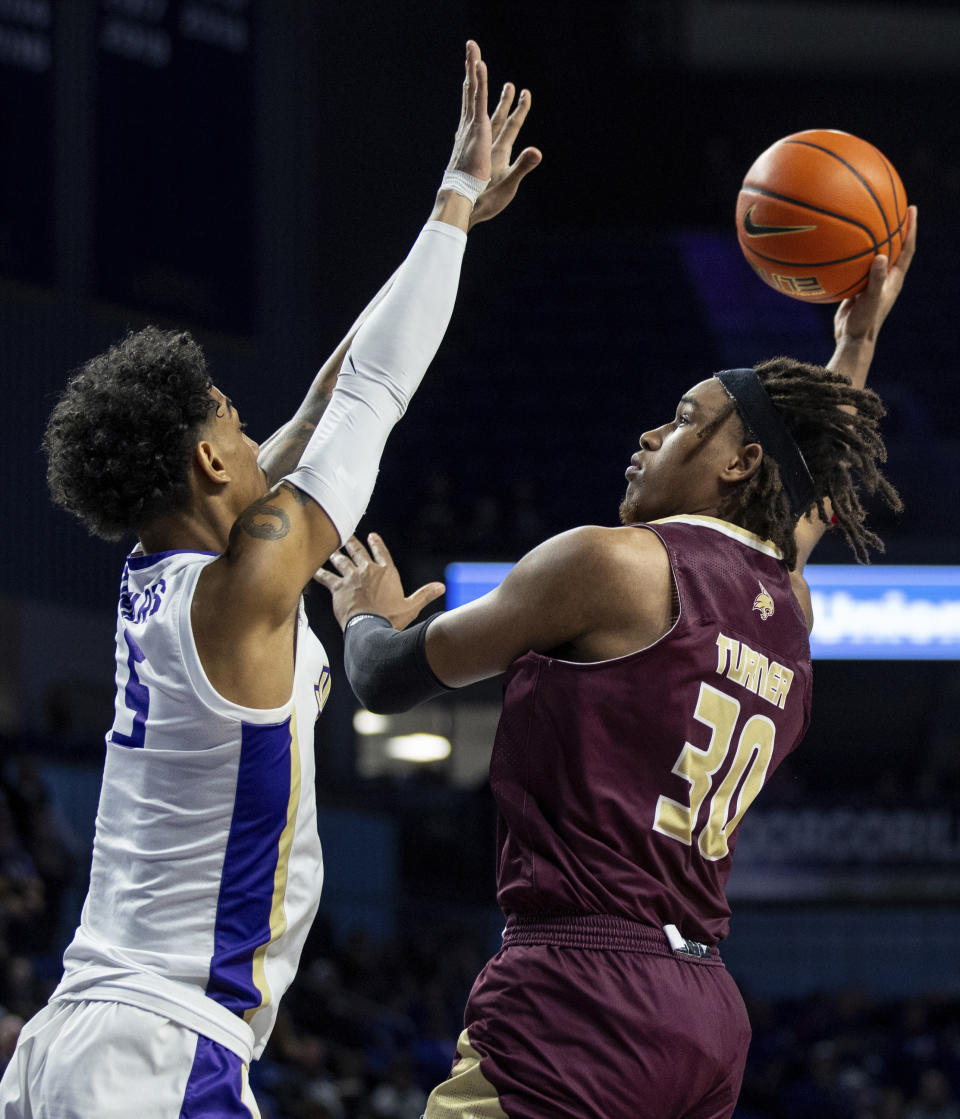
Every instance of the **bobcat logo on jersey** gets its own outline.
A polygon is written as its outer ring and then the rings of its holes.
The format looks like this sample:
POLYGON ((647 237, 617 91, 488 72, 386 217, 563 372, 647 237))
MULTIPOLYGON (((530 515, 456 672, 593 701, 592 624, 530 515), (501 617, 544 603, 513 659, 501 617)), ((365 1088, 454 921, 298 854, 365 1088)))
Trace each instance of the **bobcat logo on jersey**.
POLYGON ((761 620, 765 621, 774 614, 775 606, 773 598, 762 584, 758 581, 760 587, 761 593, 757 595, 754 601, 752 609, 760 613, 761 620))

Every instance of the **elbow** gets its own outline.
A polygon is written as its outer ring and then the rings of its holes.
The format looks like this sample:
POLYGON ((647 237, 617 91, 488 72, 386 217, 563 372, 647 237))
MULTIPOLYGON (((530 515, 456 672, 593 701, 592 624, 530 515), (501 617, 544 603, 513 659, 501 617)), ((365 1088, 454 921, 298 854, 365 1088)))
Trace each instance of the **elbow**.
POLYGON ((393 715, 403 713, 418 705, 419 700, 399 692, 395 687, 389 686, 383 678, 378 680, 367 674, 348 674, 348 680, 355 696, 364 709, 378 715, 393 715))
POLYGON ((344 661, 347 678, 357 699, 371 712, 386 715, 404 713, 426 700, 449 690, 430 670, 422 645, 430 619, 403 631, 395 631, 385 617, 360 613, 349 620, 345 632, 344 661))

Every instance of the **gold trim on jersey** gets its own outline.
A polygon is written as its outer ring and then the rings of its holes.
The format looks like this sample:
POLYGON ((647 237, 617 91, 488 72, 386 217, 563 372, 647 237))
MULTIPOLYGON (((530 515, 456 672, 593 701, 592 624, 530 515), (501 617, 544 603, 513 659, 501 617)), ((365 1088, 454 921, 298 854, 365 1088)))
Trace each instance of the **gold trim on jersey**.
POLYGON ((457 1060, 448 1078, 430 1092, 423 1119, 509 1119, 500 1104, 497 1091, 481 1072, 481 1056, 470 1044, 467 1030, 462 1030, 457 1043, 457 1060))
POLYGON ((301 779, 299 746, 295 710, 290 717, 290 763, 291 771, 286 823, 279 838, 269 925, 270 938, 256 949, 252 963, 252 981, 261 994, 260 1006, 249 1008, 244 1014, 244 1018, 248 1023, 257 1012, 271 1002, 272 996, 265 972, 265 956, 270 946, 286 931, 287 923, 284 904, 290 856, 300 798, 301 779))
POLYGON ((765 540, 757 535, 739 526, 718 518, 696 514, 671 516, 648 522, 652 525, 678 523, 701 525, 719 532, 729 538, 737 540, 771 557, 782 560, 783 555, 780 549, 770 540, 765 540))
POLYGON ((250 1114, 252 1119, 262 1119, 258 1106, 249 1085, 249 1072, 248 1065, 244 1063, 241 1070, 241 1102, 246 1107, 250 1114))

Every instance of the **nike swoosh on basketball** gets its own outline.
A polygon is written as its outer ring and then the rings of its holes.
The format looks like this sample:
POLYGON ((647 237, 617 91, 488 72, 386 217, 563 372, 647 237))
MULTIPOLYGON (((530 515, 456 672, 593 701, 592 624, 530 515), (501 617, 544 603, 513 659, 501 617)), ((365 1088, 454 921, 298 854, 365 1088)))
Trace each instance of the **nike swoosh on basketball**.
POLYGON ((752 219, 753 205, 746 212, 743 219, 743 229, 748 236, 757 237, 787 234, 815 230, 817 225, 787 226, 761 225, 755 223, 752 219))

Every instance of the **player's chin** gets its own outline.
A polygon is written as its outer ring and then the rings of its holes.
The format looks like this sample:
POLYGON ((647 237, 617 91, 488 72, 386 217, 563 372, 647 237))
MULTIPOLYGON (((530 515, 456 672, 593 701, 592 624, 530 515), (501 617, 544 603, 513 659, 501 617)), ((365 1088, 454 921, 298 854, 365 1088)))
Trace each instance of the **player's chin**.
POLYGON ((619 507, 619 519, 621 524, 624 525, 635 523, 644 519, 641 508, 641 503, 635 498, 631 496, 628 490, 619 507))
POLYGON ((629 482, 619 508, 620 523, 624 525, 649 522, 669 514, 671 511, 659 497, 657 488, 652 478, 635 478, 629 482))

